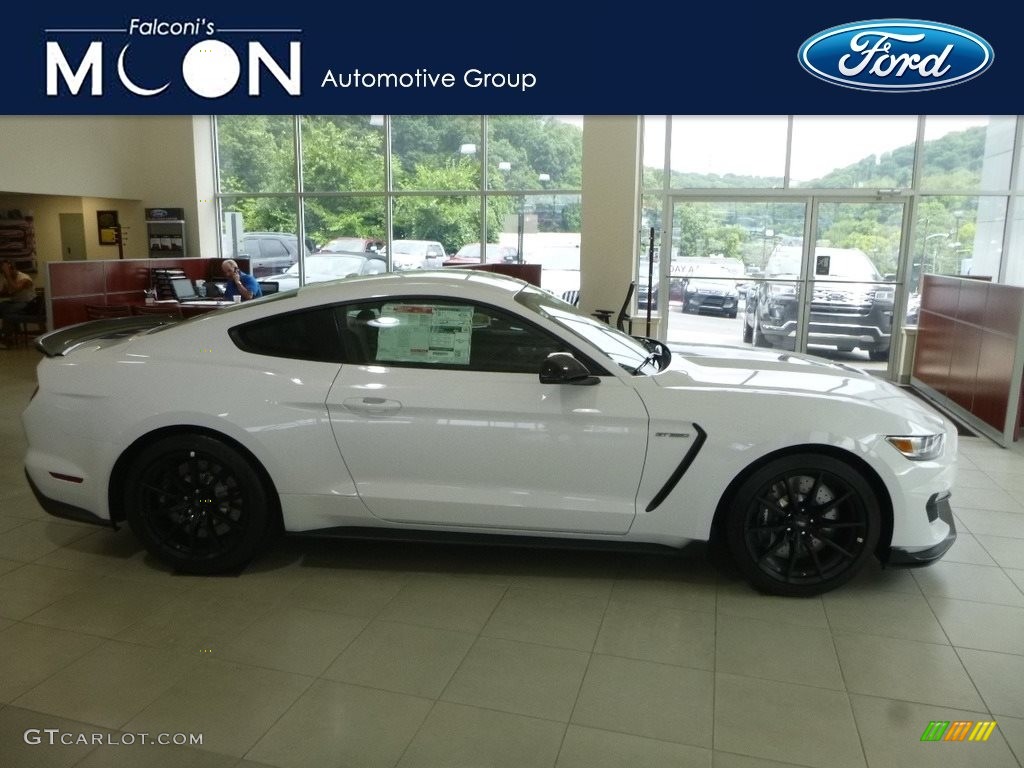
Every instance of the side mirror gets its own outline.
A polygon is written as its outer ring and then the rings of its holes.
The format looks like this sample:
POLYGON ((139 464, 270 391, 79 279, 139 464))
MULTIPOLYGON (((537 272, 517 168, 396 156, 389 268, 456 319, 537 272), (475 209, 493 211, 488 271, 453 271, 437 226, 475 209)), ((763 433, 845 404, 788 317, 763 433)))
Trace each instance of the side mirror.
POLYGON ((645 347, 653 356, 654 361, 658 364, 658 370, 661 371, 667 369, 672 359, 672 353, 667 345, 655 339, 648 337, 635 336, 645 347))
POLYGON ((541 384, 565 384, 589 386, 599 384, 599 378, 590 374, 589 370, 572 355, 568 353, 561 352, 549 354, 542 365, 539 377, 541 384))

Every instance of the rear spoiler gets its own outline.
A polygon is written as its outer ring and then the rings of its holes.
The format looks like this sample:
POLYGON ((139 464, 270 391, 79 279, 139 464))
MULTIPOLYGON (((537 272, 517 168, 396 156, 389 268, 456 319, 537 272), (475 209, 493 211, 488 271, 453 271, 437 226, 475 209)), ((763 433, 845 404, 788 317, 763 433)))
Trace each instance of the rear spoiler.
POLYGON ((35 342, 35 347, 48 357, 62 356, 79 345, 96 340, 129 337, 154 328, 179 322, 178 318, 156 315, 133 316, 99 319, 66 327, 41 335, 35 342))

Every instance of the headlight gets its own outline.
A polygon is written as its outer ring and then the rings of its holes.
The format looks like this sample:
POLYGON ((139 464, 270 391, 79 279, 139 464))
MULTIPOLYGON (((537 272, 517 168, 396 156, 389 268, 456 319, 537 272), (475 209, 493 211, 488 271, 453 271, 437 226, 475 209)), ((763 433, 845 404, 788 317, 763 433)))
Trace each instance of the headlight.
POLYGON ((895 287, 883 286, 885 287, 877 287, 873 292, 874 299, 881 302, 893 302, 895 298, 895 287))
POLYGON ((925 461, 935 459, 942 454, 944 443, 944 435, 939 434, 920 436, 887 436, 886 440, 910 460, 919 461, 925 461))

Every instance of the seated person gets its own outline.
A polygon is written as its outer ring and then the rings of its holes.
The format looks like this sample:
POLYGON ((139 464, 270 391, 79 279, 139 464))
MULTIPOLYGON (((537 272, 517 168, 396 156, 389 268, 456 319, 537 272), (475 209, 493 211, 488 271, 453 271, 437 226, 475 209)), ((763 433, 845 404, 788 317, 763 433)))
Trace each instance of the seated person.
POLYGON ((256 279, 251 275, 240 271, 237 262, 233 259, 227 259, 222 264, 222 271, 229 280, 224 291, 224 299, 231 300, 238 294, 243 302, 262 296, 262 290, 256 279))
POLYGON ((0 289, 0 296, 8 300, 0 302, 0 318, 3 318, 0 343, 0 349, 6 349, 8 341, 13 335, 15 330, 7 320, 8 316, 15 315, 21 313, 35 297, 35 287, 32 278, 27 274, 16 269, 13 262, 5 259, 0 266, 4 283, 0 289))

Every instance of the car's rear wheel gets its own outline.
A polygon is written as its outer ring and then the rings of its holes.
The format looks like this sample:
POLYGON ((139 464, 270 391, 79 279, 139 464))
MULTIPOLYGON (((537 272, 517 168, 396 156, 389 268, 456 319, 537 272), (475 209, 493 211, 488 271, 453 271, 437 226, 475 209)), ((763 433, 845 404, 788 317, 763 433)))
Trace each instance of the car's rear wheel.
POLYGON ((751 343, 753 339, 753 328, 744 321, 742 327, 742 341, 745 343, 751 343))
POLYGON ((740 485, 732 500, 726 522, 726 535, 736 567, 754 587, 767 593, 789 596, 812 596, 834 589, 854 577, 874 551, 879 537, 880 515, 877 499, 870 485, 861 474, 849 465, 832 457, 810 454, 795 454, 777 459, 755 471, 740 485))
POLYGON ((886 362, 889 358, 889 349, 888 347, 884 349, 873 349, 868 351, 869 359, 876 362, 886 362))
POLYGON ((211 436, 191 434, 164 437, 143 448, 128 470, 124 487, 124 502, 128 523, 149 552, 176 570, 189 573, 208 574, 237 570, 256 556, 276 529, 276 519, 265 483, 249 458, 233 447, 211 436))

